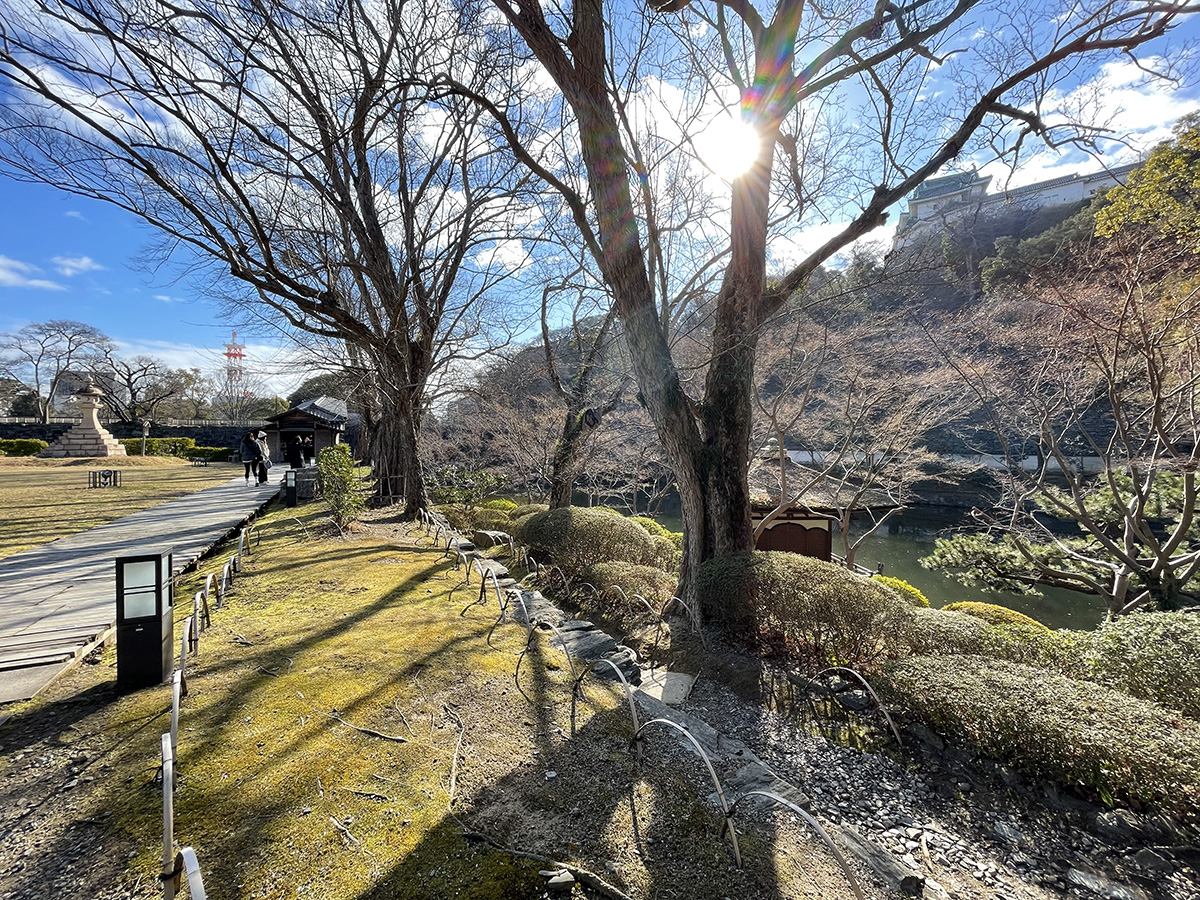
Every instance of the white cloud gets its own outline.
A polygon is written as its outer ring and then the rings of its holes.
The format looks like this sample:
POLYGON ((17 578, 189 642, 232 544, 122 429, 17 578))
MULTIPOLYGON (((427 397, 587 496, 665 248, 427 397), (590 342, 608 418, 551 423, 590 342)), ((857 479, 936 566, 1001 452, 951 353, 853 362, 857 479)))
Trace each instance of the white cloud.
POLYGON ((49 290, 66 290, 65 286, 48 280, 28 277, 38 274, 41 270, 34 266, 0 255, 0 287, 29 288, 49 290))
POLYGON ((482 269, 501 268, 510 272, 518 272, 530 265, 531 259, 521 240, 503 240, 494 242, 492 247, 482 249, 475 257, 476 264, 482 269))
POLYGON ((84 215, 80 212, 76 210, 69 210, 62 214, 66 217, 74 218, 86 222, 88 221, 84 215))
POLYGON ((101 271, 106 268, 87 256, 73 257, 54 256, 51 260, 59 274, 68 277, 92 271, 101 271))
POLYGON ((186 298, 172 296, 164 294, 153 294, 153 299, 166 303, 180 303, 187 302, 186 298))
MULTIPOLYGON (((768 254, 771 265, 780 268, 789 268, 798 264, 848 227, 849 221, 811 224, 791 234, 776 236, 769 241, 768 254)), ((894 223, 875 229, 853 242, 826 262, 827 266, 837 268, 845 264, 853 250, 861 250, 881 256, 890 248, 895 230, 894 223)))

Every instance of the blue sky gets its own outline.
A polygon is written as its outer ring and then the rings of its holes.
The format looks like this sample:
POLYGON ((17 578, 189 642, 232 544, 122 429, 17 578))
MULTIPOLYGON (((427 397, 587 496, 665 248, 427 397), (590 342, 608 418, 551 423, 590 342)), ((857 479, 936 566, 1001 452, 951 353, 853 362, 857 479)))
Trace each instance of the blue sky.
MULTIPOLYGON (((184 279, 175 281, 176 271, 147 272, 139 265, 156 233, 137 218, 109 204, 77 196, 43 185, 18 182, 0 176, 0 332, 12 332, 31 322, 70 318, 97 327, 114 340, 123 355, 150 354, 176 367, 216 369, 226 342, 230 340, 232 326, 221 318, 219 306, 205 294, 202 286, 184 279)), ((279 349, 268 339, 243 333, 238 340, 248 346, 248 364, 257 367, 265 383, 285 394, 296 386, 302 375, 282 374, 279 349)))
MULTIPOLYGON (((138 263, 155 234, 118 208, 37 185, 15 182, 0 176, 0 332, 14 331, 33 320, 73 319, 98 327, 112 338, 125 355, 150 354, 174 365, 215 370, 231 328, 199 282, 174 279, 175 269, 165 269, 157 274, 140 270, 138 263)), ((1137 153, 1170 136, 1170 127, 1179 116, 1200 107, 1200 83, 1187 83, 1170 87, 1146 84, 1133 61, 1119 61, 1107 66, 1099 79, 1077 89, 1116 130, 1136 135, 1132 147, 1111 146, 1104 162, 1115 165, 1135 159, 1137 153)), ((1098 168, 1103 162, 1075 153, 1044 153, 1029 160, 1009 183, 1012 187, 1077 171, 1098 168)), ((249 348, 250 365, 284 394, 294 387, 303 373, 287 372, 286 362, 268 337, 242 335, 249 348)), ((799 254, 818 245, 845 223, 829 222, 786 238, 785 255, 799 254)), ((1188 22, 1185 30, 1195 34, 1200 23, 1188 22)), ((891 229, 883 229, 878 237, 890 241, 891 229)), ((993 179, 993 189, 1001 188, 1002 176, 993 179)))

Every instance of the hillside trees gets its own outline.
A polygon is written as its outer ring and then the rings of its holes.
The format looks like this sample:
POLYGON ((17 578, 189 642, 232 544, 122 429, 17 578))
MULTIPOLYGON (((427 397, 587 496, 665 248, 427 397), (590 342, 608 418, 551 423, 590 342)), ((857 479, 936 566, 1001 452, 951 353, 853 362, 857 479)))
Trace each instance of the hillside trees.
POLYGON ((416 443, 430 380, 461 351, 478 352, 489 322, 479 307, 512 271, 521 246, 508 243, 514 220, 537 221, 521 197, 523 173, 485 137, 486 121, 462 98, 428 87, 432 73, 450 73, 466 84, 516 97, 512 57, 501 35, 479 36, 469 17, 433 0, 239 2, 212 0, 129 2, 125 0, 32 0, 0 11, 0 104, 2 172, 114 203, 160 230, 164 253, 181 248, 208 265, 212 279, 232 278, 251 302, 262 304, 291 328, 344 344, 372 373, 367 409, 375 471, 385 485, 401 480, 409 513, 425 503, 416 443))
MULTIPOLYGON (((928 564, 957 570, 995 586, 1020 589, 1040 584, 1063 587, 1100 597, 1111 616, 1150 606, 1173 609, 1194 603, 1200 593, 1192 582, 1200 571, 1197 470, 1200 459, 1200 275, 1188 232, 1177 231, 1181 204, 1164 208, 1150 179, 1131 177, 1128 186, 1109 192, 1114 204, 1096 215, 1106 218, 1111 237, 1080 237, 1059 247, 1052 262, 1027 270, 1016 286, 997 290, 966 335, 974 357, 957 357, 960 372, 982 401, 1006 461, 1004 502, 996 509, 979 515, 989 530, 940 541, 928 564), (1154 210, 1165 210, 1170 227, 1160 232, 1154 210)), ((1183 155, 1196 132, 1189 127, 1181 134, 1183 155)))
MULTIPOLYGON (((663 3, 658 8, 681 16, 661 20, 661 34, 675 33, 687 52, 651 74, 669 84, 709 84, 755 128, 760 139, 757 158, 747 173, 733 180, 729 217, 731 244, 715 303, 703 389, 691 397, 672 353, 670 336, 653 301, 651 236, 639 231, 635 197, 649 175, 621 129, 622 110, 612 100, 611 79, 633 82, 649 76, 638 53, 624 48, 602 0, 583 0, 568 7, 545 6, 533 0, 492 0, 562 92, 562 109, 576 127, 589 193, 577 190, 537 157, 514 126, 504 128, 519 157, 564 196, 618 308, 640 392, 675 472, 686 522, 680 596, 694 600, 694 576, 702 560, 748 549, 752 544, 747 487, 756 346, 759 331, 824 262, 884 222, 887 208, 983 138, 990 139, 1005 153, 1016 153, 1027 134, 1058 144, 1090 135, 1067 123, 1050 125, 1038 112, 1068 70, 1077 78, 1114 51, 1135 51, 1196 7, 1187 4, 1083 2, 1033 10, 1021 4, 946 0, 902 5, 868 3, 845 5, 832 14, 795 0, 783 0, 765 14, 749 2, 663 3), (767 281, 768 241, 783 230, 823 217, 846 225, 814 249, 767 281), (950 100, 931 105, 921 90, 953 53, 950 100), (842 89, 851 85, 864 102, 856 105, 842 89), (855 128, 840 128, 840 116, 854 119, 855 128)), ((507 112, 494 101, 489 111, 504 125, 507 112)), ((707 608, 705 615, 720 621, 728 610, 707 608)))

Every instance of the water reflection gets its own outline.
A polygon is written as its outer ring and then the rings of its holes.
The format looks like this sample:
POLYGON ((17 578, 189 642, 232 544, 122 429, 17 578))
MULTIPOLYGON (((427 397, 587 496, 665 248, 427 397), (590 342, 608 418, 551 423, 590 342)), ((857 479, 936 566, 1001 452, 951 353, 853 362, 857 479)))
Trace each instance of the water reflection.
MULTIPOLYGON (((962 512, 916 508, 895 516, 877 532, 869 537, 859 549, 855 562, 874 569, 882 562, 885 574, 904 579, 919 588, 929 599, 932 606, 939 607, 958 601, 981 601, 1005 606, 1030 616, 1052 628, 1091 629, 1104 618, 1104 603, 1098 598, 1056 588, 1042 588, 1040 595, 1023 595, 963 585, 943 573, 928 570, 919 565, 918 559, 932 552, 935 539, 940 534, 969 523, 962 512)), ((836 553, 840 539, 835 535, 834 544, 836 553)))

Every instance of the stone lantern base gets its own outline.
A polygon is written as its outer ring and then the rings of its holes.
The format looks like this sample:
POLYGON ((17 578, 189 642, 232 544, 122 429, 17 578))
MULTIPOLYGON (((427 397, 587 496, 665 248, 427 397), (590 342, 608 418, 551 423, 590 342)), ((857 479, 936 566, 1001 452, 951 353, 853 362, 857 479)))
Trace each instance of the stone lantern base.
POLYGON ((127 456, 125 448, 102 426, 92 429, 88 428, 86 422, 72 428, 60 436, 48 447, 37 455, 44 458, 127 456))

